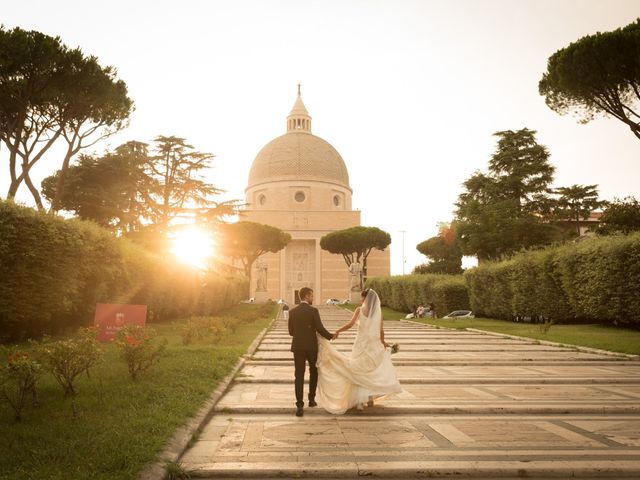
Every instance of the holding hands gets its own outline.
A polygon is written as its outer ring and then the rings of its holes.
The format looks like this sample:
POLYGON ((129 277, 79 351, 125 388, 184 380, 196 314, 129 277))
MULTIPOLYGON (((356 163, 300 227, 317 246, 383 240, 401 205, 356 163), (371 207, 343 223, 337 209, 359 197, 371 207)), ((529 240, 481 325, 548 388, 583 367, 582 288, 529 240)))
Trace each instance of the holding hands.
POLYGON ((338 339, 339 335, 338 331, 337 333, 336 331, 333 335, 331 340, 333 341, 334 340, 338 339))

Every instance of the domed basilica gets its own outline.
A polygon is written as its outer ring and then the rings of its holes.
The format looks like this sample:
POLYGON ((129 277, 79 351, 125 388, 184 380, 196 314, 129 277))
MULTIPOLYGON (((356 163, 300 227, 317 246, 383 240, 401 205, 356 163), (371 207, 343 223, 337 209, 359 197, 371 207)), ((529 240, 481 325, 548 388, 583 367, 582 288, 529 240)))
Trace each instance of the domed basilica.
MULTIPOLYGON (((346 299, 350 297, 351 275, 341 255, 332 254, 320 248, 320 238, 330 232, 360 225, 360 211, 352 209, 352 191, 350 187, 348 170, 342 157, 332 145, 311 133, 312 119, 304 105, 298 87, 298 96, 287 120, 287 132, 271 141, 260 150, 252 165, 245 193, 248 206, 242 213, 242 220, 271 225, 290 233, 292 240, 281 252, 264 254, 253 266, 251 282, 251 294, 257 301, 281 298, 290 303, 299 303, 298 291, 306 286, 314 290, 316 304, 329 298, 346 299)), ((384 251, 373 250, 367 260, 368 277, 389 275, 390 267, 389 248, 384 251)))

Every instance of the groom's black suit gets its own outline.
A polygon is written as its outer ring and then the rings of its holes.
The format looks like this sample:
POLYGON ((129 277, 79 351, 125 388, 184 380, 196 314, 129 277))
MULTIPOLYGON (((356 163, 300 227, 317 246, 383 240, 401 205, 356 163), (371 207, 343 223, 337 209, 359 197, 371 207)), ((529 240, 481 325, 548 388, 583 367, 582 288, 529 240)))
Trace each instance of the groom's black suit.
POLYGON ((317 333, 329 340, 333 337, 325 328, 322 323, 317 309, 306 302, 301 302, 299 305, 290 310, 288 324, 289 333, 292 337, 291 351, 294 355, 295 373, 295 390, 297 407, 304 407, 303 388, 306 362, 309 363, 310 376, 309 391, 308 397, 310 402, 315 400, 318 375, 316 364, 318 351, 317 333))

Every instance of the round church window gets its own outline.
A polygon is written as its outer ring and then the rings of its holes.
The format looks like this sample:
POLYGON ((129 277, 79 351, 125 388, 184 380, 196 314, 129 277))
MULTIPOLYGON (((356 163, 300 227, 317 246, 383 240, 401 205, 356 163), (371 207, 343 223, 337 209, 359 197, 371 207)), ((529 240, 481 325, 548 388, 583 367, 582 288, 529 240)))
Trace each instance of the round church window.
POLYGON ((336 194, 333 198, 333 202, 335 206, 339 206, 340 204, 340 197, 337 195, 336 194))
POLYGON ((266 201, 266 196, 263 194, 262 193, 259 197, 259 204, 262 205, 260 206, 265 205, 266 201))
POLYGON ((306 198, 305 193, 301 191, 299 191, 295 193, 295 200, 300 203, 304 202, 306 198))

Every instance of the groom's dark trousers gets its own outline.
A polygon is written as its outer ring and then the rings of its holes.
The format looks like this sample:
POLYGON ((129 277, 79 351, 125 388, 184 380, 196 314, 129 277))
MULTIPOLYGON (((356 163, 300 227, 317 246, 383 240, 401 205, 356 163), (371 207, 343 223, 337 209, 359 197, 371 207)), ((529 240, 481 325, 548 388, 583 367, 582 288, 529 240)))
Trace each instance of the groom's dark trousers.
POLYGON ((290 310, 288 324, 289 333, 292 337, 291 351, 294 355, 296 407, 304 407, 303 394, 305 369, 308 361, 310 373, 309 393, 308 397, 310 402, 315 400, 318 375, 316 364, 318 352, 318 345, 316 333, 331 341, 332 336, 322 324, 318 310, 305 302, 301 302, 299 305, 290 310))

